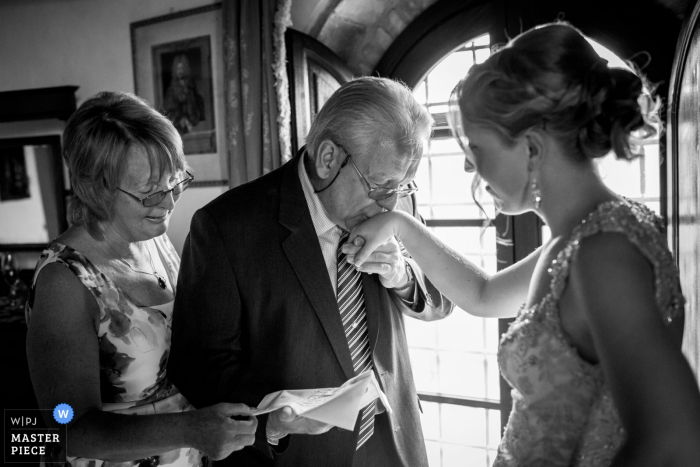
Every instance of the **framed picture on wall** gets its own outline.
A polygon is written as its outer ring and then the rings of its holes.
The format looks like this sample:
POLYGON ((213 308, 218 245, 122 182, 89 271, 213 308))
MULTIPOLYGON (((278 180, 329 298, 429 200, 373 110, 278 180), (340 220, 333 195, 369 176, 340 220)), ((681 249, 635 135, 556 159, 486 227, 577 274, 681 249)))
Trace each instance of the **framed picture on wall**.
POLYGON ((223 31, 221 3, 206 6, 131 23, 131 33, 135 88, 135 93, 147 100, 172 122, 182 138, 185 154, 198 182, 226 182, 228 172, 224 147, 225 135, 224 124, 223 69, 222 37, 223 31))

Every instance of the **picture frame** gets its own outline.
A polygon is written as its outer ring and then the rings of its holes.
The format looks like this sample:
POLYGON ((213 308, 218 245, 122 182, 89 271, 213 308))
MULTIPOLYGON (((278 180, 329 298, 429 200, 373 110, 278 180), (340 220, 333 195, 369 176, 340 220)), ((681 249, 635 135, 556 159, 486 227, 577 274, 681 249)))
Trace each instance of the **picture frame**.
POLYGON ((208 185, 227 183, 228 173, 225 145, 223 66, 223 29, 222 4, 218 3, 130 23, 135 90, 135 94, 145 99, 172 122, 182 137, 184 152, 198 184, 204 182, 208 185))

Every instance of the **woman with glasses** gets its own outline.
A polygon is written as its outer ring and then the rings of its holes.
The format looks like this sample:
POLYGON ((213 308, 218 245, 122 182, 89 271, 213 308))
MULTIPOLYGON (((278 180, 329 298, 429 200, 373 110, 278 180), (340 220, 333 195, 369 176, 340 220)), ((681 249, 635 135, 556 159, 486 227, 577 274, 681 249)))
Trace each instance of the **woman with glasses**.
POLYGON ((466 154, 465 169, 477 172, 502 213, 536 212, 551 228, 551 238, 542 248, 533 273, 533 256, 491 277, 440 242, 422 226, 398 211, 379 215, 354 228, 349 237, 363 236, 366 247, 355 254, 354 265, 361 266, 373 248, 390 236, 397 235, 425 273, 447 297, 468 312, 480 315, 516 319, 501 339, 498 360, 503 377, 513 386, 513 406, 494 466, 692 466, 700 460, 700 392, 681 350, 684 310, 678 272, 654 212, 611 191, 600 178, 594 160, 612 151, 618 159, 630 160, 637 156, 635 143, 655 132, 651 122, 655 105, 644 89, 641 77, 626 69, 608 67, 578 30, 565 23, 553 23, 527 31, 471 70, 455 89, 451 101, 451 125, 466 154))
MULTIPOLYGON (((187 170, 181 139, 172 124, 140 98, 126 93, 103 92, 86 101, 70 118, 63 135, 63 154, 74 194, 69 210, 71 227, 44 250, 37 265, 26 313, 28 326, 27 349, 31 378, 39 406, 46 409, 67 403, 73 411, 72 419, 67 426, 67 454, 57 447, 43 459, 48 462, 66 459, 71 465, 149 465, 200 466, 206 455, 217 460, 253 442, 257 422, 246 405, 223 403, 196 411, 169 381, 165 370, 170 350, 170 328, 180 259, 165 234, 177 200, 194 178, 187 170)), ((59 427, 49 412, 45 412, 47 427, 59 427)))

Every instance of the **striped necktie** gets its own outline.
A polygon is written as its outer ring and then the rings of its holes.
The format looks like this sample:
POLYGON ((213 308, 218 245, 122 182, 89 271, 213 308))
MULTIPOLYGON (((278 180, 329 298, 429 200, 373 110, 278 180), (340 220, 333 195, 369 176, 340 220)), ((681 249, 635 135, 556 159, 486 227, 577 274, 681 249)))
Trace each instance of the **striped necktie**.
MULTIPOLYGON (((346 255, 342 252, 341 248, 348 238, 348 232, 343 231, 340 239, 337 252, 337 297, 340 314, 351 355, 354 370, 356 375, 373 370, 373 365, 371 351, 369 344, 365 306, 361 281, 361 274, 347 260, 346 255)), ((360 431, 358 437, 357 450, 373 435, 376 399, 362 410, 360 431)))

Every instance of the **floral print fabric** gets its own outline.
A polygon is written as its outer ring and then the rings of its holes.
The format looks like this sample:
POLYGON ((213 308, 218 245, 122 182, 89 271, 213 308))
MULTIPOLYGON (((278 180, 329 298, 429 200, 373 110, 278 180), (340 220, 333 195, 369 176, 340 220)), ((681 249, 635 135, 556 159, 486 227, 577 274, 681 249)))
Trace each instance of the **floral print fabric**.
MULTIPOLYGON (((31 316, 36 279, 44 266, 53 263, 63 264, 75 274, 96 300, 100 310, 99 326, 96 330, 99 350, 100 386, 103 410, 117 413, 142 415, 147 414, 181 412, 194 409, 166 377, 166 366, 169 353, 173 302, 152 307, 138 306, 113 282, 90 262, 84 255, 68 246, 53 241, 43 252, 35 270, 31 293, 26 308, 27 325, 31 327, 31 316)), ((68 458, 72 466, 132 466, 137 465, 202 466, 202 454, 194 449, 186 448, 130 462, 115 463, 92 459, 68 458)), ((167 272, 168 280, 174 291, 179 267, 179 258, 168 238, 164 235, 153 239, 157 252, 167 272)))
POLYGON ((494 467, 517 466, 608 466, 625 439, 625 433, 599 364, 591 364, 582 359, 564 335, 558 311, 558 302, 566 286, 570 265, 574 261, 581 239, 602 232, 624 233, 653 266, 655 277, 655 292, 657 308, 667 324, 683 314, 684 300, 681 293, 678 272, 655 214, 642 205, 625 200, 603 203, 574 229, 566 245, 559 253, 548 270, 551 276, 551 289, 540 303, 529 309, 522 308, 501 341, 498 358, 502 374, 512 387, 513 406, 494 467))

